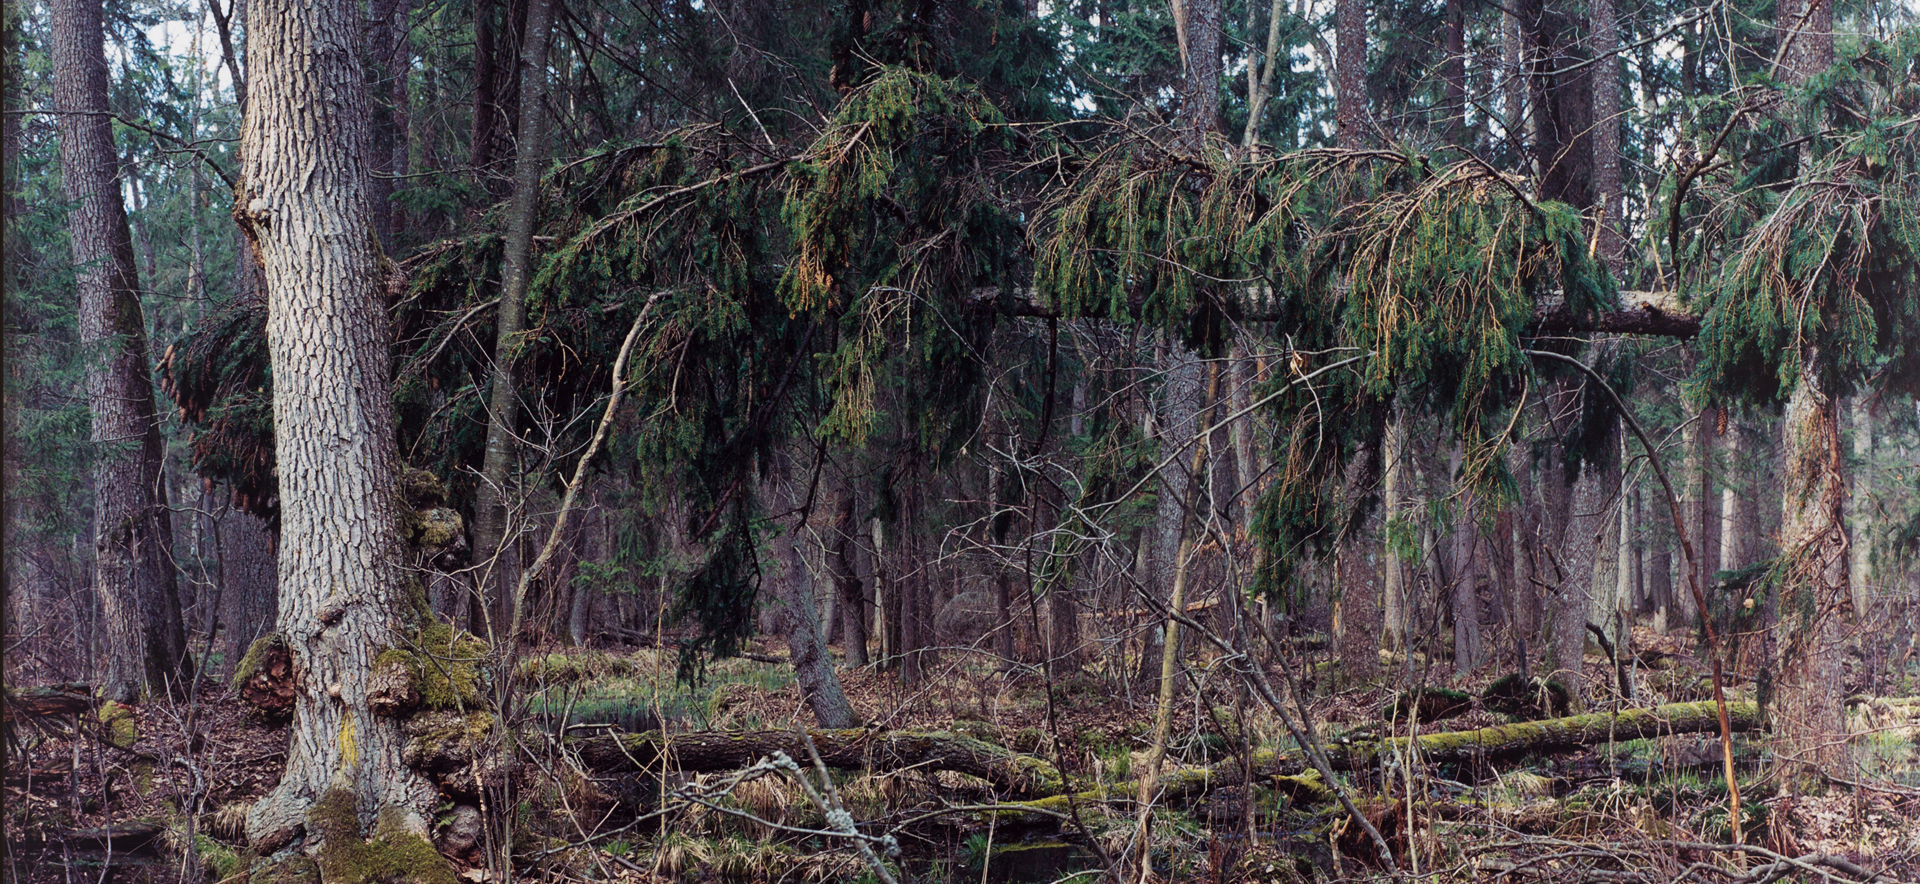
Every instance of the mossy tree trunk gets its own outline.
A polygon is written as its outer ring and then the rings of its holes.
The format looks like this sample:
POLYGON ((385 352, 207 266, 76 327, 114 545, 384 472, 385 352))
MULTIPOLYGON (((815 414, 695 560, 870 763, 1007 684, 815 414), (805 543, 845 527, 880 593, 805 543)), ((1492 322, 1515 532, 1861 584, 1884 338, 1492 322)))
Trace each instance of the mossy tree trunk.
MULTIPOLYGON (((1828 355, 1819 342, 1802 338, 1796 347, 1799 371, 1784 411, 1785 487, 1782 499, 1781 562, 1774 661, 1777 704, 1772 716, 1777 742, 1774 753, 1788 773, 1815 772, 1844 776, 1847 754, 1842 663, 1847 651, 1843 624, 1855 615, 1849 577, 1849 539, 1845 514, 1847 464, 1841 446, 1839 385, 1823 363, 1828 355)), ((1784 42, 1782 79, 1801 84, 1833 64, 1832 0, 1783 0, 1776 13, 1784 42)))
POLYGON ((56 0, 51 7, 55 102, 59 109, 61 174, 67 201, 77 294, 80 347, 86 361, 86 385, 93 446, 95 588, 103 608, 104 654, 99 657, 101 688, 110 699, 131 700, 143 690, 182 683, 190 667, 171 552, 172 533, 161 474, 163 451, 132 239, 124 205, 108 105, 108 78, 100 0, 56 0))
POLYGON ((308 812, 329 790, 345 789, 364 825, 382 811, 422 835, 436 794, 430 783, 401 764, 402 736, 394 719, 373 715, 368 702, 373 663, 381 650, 399 645, 404 573, 389 363, 390 339, 369 196, 369 174, 364 135, 369 104, 362 69, 360 8, 348 0, 251 0, 249 11, 251 89, 242 128, 243 165, 236 207, 265 271, 281 517, 279 630, 291 654, 296 699, 283 780, 248 812, 248 836, 266 853, 308 831, 308 812))

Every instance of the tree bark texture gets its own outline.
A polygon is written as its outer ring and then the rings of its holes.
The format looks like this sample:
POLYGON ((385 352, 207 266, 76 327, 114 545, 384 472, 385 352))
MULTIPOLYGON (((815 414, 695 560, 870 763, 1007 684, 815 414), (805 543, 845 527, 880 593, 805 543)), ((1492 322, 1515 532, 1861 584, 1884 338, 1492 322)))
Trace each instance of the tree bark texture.
POLYGON ((277 570, 272 540, 266 521, 238 507, 232 507, 220 518, 218 527, 220 548, 224 631, 221 645, 226 666, 229 671, 240 661, 254 641, 275 628, 277 609, 277 570))
POLYGON ((99 659, 99 682, 109 698, 131 700, 143 690, 181 683, 191 669, 171 552, 172 531, 162 484, 163 445, 151 376, 149 351, 133 248, 110 126, 102 5, 98 0, 58 0, 51 5, 55 103, 59 107, 60 159, 65 196, 71 204, 69 223, 78 297, 78 323, 91 421, 90 440, 93 446, 95 585, 103 610, 104 653, 99 659))
POLYGON ((1204 148, 1206 136, 1219 130, 1219 85, 1222 69, 1222 0, 1177 0, 1176 14, 1184 19, 1182 48, 1184 74, 1180 86, 1180 124, 1179 143, 1185 150, 1197 152, 1204 148))
POLYGON ((1576 37, 1576 11, 1569 0, 1518 0, 1517 6, 1526 52, 1525 66, 1532 123, 1532 147, 1540 178, 1540 195, 1585 210, 1594 204, 1592 139, 1593 105, 1591 67, 1579 64, 1587 59, 1576 37))
POLYGON ((850 668, 865 668, 868 664, 868 620, 863 588, 855 563, 856 540, 859 528, 855 513, 856 499, 850 487, 844 487, 832 534, 832 549, 828 551, 828 562, 833 574, 836 590, 840 595, 839 613, 842 621, 841 636, 844 664, 850 668))
POLYGON ((1620 46, 1615 0, 1591 0, 1591 54, 1598 61, 1592 66, 1594 188, 1596 200, 1596 249, 1598 257, 1617 276, 1623 272, 1625 265, 1624 191, 1619 149, 1621 106, 1620 61, 1615 55, 1620 46))
POLYGON ((300 836, 307 812, 322 793, 337 786, 350 792, 364 823, 382 808, 397 808, 410 831, 424 835, 435 792, 430 782, 401 764, 402 734, 393 719, 372 714, 367 701, 375 653, 399 644, 403 573, 389 362, 390 339, 371 215, 365 131, 369 109, 361 63, 359 6, 347 0, 251 0, 248 24, 252 86, 242 128, 243 161, 237 211, 262 262, 268 295, 268 350, 274 378, 273 400, 281 518, 278 566, 281 590, 278 630, 289 646, 297 694, 283 779, 248 811, 248 835, 265 854, 300 836))
POLYGON ((789 659, 802 693, 820 725, 827 728, 848 728, 857 725, 857 720, 833 669, 833 662, 821 637, 811 578, 793 535, 781 534, 770 541, 785 573, 776 577, 776 596, 782 607, 781 630, 789 650, 789 659))
MULTIPOLYGON (((522 115, 503 259, 503 286, 498 311, 493 371, 488 410, 488 429, 481 479, 476 490, 475 539, 476 560, 484 562, 495 557, 508 529, 508 487, 515 454, 515 431, 518 420, 518 394, 514 376, 514 348, 519 345, 525 322, 525 307, 532 271, 532 238, 538 215, 540 176, 545 159, 545 102, 548 80, 546 68, 550 30, 551 0, 529 0, 526 40, 519 67, 522 115)), ((495 614, 502 623, 511 621, 509 569, 496 565, 480 571, 491 579, 495 614)))
POLYGON ((1370 141, 1367 118, 1367 9, 1365 0, 1338 0, 1336 7, 1336 140, 1341 149, 1360 149, 1370 141))
POLYGON ((1839 431, 1838 400, 1824 388, 1814 352, 1803 358, 1801 379, 1791 393, 1784 415, 1787 446, 1787 484, 1783 498, 1782 553, 1783 583, 1779 588, 1774 664, 1777 705, 1771 717, 1778 740, 1776 755, 1792 770, 1815 768, 1832 775, 1849 776, 1843 765, 1848 757, 1842 702, 1845 693, 1842 666, 1846 654, 1844 624, 1854 619, 1848 568, 1848 537, 1845 524, 1846 472, 1839 431))
MULTIPOLYGON (((1798 344, 1799 372, 1783 413, 1786 486, 1783 491, 1778 619, 1774 637, 1776 754, 1789 774, 1815 771, 1848 777, 1842 662, 1846 653, 1843 624, 1855 620, 1848 559, 1849 539, 1845 515, 1847 466, 1842 447, 1836 383, 1824 373, 1821 345, 1810 341, 1798 344)), ((1800 85, 1830 66, 1833 60, 1833 16, 1831 0, 1782 0, 1775 25, 1782 33, 1783 79, 1800 85)))

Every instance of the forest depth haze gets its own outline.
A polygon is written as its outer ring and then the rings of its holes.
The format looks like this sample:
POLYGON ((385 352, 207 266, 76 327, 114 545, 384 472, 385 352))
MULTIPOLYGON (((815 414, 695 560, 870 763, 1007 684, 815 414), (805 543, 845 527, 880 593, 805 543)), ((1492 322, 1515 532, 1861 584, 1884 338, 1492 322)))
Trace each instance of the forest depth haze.
POLYGON ((508 884, 512 882, 1647 882, 1860 884, 1920 880, 1920 6, 1895 0, 7 0, 4 18, 4 544, 4 876, 24 884, 508 884))

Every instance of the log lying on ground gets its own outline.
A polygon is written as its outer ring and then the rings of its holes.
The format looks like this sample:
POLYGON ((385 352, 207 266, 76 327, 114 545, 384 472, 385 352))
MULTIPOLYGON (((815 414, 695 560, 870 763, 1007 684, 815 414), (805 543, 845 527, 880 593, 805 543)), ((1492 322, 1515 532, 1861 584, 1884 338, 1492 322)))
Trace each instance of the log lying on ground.
MULTIPOLYGON (((1422 759, 1431 762, 1457 762, 1572 749, 1601 742, 1718 731, 1718 714, 1714 702, 1692 702, 1610 713, 1598 713, 1495 726, 1474 730, 1429 734, 1418 737, 1418 752, 1422 759)), ((1336 769, 1353 769, 1366 766, 1383 751, 1404 754, 1407 738, 1396 738, 1385 742, 1329 747, 1329 761, 1336 769)), ((1733 733, 1753 732, 1761 727, 1756 706, 1753 702, 1728 702, 1729 722, 1733 733)))
MULTIPOLYGON (((1453 762, 1496 759, 1534 753, 1565 751, 1602 742, 1719 731, 1717 711, 1713 702, 1696 702, 1502 725, 1479 729, 1429 734, 1419 737, 1419 755, 1426 762, 1453 762)), ((1262 748, 1252 755, 1252 779, 1285 789, 1298 801, 1326 801, 1331 795, 1298 752, 1284 753, 1262 748)), ((1239 785, 1246 781, 1247 765, 1240 759, 1228 759, 1212 766, 1174 769, 1161 776, 1160 802, 1181 804, 1217 788, 1239 785)), ((1131 799, 1137 791, 1123 786, 1004 804, 991 813, 1001 822, 1036 821, 1067 812, 1071 806, 1098 803, 1113 795, 1131 799)), ((1368 767, 1384 752, 1405 753, 1406 737, 1379 742, 1327 746, 1329 763, 1335 770, 1354 770, 1368 767)), ((1754 702, 1728 703, 1730 727, 1737 733, 1758 731, 1761 723, 1754 702)))
MULTIPOLYGON (((1056 768, 1044 759, 1014 753, 995 745, 948 731, 879 731, 859 729, 819 729, 807 731, 826 765, 839 769, 891 771, 914 767, 958 772, 978 777, 1014 795, 1053 795, 1064 791, 1066 783, 1056 768)), ((665 766, 688 772, 726 771, 746 767, 780 749, 804 765, 810 763, 806 747, 796 731, 765 730, 742 732, 695 732, 663 738, 659 731, 637 734, 605 734, 573 741, 583 761, 596 772, 611 773, 657 770, 665 766)))
MULTIPOLYGON (((913 767, 960 772, 979 777, 1010 794, 1032 799, 1000 805, 992 814, 1004 822, 1057 818, 1076 805, 1102 803, 1116 796, 1130 799, 1136 791, 1125 786, 1068 793, 1068 783, 1050 763, 952 732, 848 730, 808 730, 825 763, 838 769, 891 771, 913 767)), ((1418 755, 1427 762, 1490 760, 1532 753, 1564 751, 1606 741, 1718 732, 1717 710, 1711 701, 1575 716, 1419 736, 1418 755)), ((795 731, 765 730, 745 732, 695 732, 664 739, 659 732, 600 735, 571 741, 589 768, 608 775, 671 767, 686 772, 736 771, 780 750, 805 764, 806 748, 795 731)), ((1161 776, 1159 801, 1174 804, 1192 800, 1214 789, 1244 783, 1248 770, 1242 759, 1232 758, 1211 766, 1172 769, 1161 776)), ((1299 752, 1255 751, 1250 768, 1254 781, 1286 787, 1299 800, 1325 800, 1324 784, 1308 775, 1309 766, 1299 752)), ((1328 746, 1328 760, 1335 770, 1363 769, 1376 761, 1382 752, 1405 753, 1406 737, 1383 741, 1328 746)), ((1729 703, 1730 724, 1736 733, 1759 730, 1758 712, 1752 702, 1729 703)))
POLYGON ((16 715, 25 718, 34 718, 54 715, 75 714, 90 710, 94 704, 91 688, 85 684, 71 683, 59 685, 10 689, 5 693, 4 716, 9 721, 16 715))

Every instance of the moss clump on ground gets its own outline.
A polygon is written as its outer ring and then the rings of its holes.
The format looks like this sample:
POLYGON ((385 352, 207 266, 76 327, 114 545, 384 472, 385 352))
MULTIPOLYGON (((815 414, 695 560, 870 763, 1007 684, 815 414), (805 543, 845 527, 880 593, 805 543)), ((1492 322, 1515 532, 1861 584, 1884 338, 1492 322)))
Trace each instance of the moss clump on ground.
POLYGON ((362 840, 353 794, 336 787, 325 792, 308 813, 309 830, 320 839, 321 846, 315 858, 325 884, 459 884, 451 864, 425 838, 406 829, 397 810, 383 811, 372 840, 362 840))
POLYGON ((233 848, 206 836, 200 835, 195 837, 194 849, 211 880, 233 884, 244 884, 245 878, 241 877, 247 866, 246 860, 233 848))
POLYGON ((131 707, 115 701, 109 700, 101 703, 96 714, 105 739, 109 744, 122 749, 129 749, 138 741, 138 732, 135 714, 131 707))

